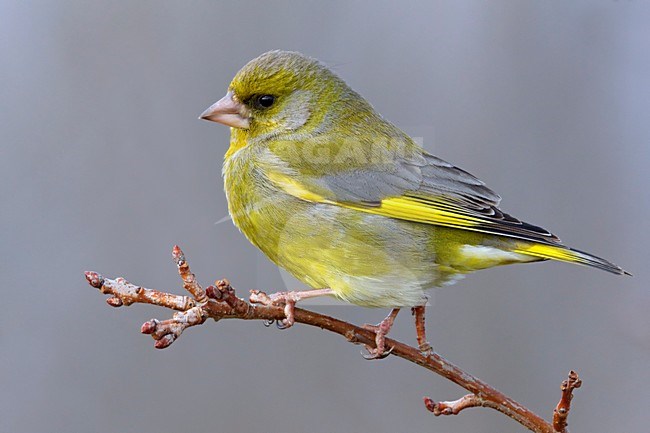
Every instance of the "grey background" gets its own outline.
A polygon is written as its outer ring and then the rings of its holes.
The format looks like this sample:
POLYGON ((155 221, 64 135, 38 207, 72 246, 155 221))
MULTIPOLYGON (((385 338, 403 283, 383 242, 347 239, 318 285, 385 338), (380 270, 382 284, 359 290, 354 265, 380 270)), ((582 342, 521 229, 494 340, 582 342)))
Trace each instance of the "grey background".
MULTIPOLYGON (((437 291, 428 316, 430 339, 440 353, 548 418, 559 396, 559 383, 573 367, 584 377, 569 421, 574 432, 648 432, 650 341, 648 246, 650 139, 650 5, 644 1, 442 2, 430 3, 334 2, 59 2, 5 1, 0 4, 1 195, 0 431, 7 432, 163 432, 186 431, 357 432, 423 431, 440 432, 520 432, 522 428, 495 411, 475 409, 456 417, 435 418, 423 409, 422 395, 451 400, 464 394, 457 386, 395 358, 365 363, 356 347, 335 336, 300 325, 283 333, 258 323, 224 322, 190 330, 168 350, 156 351, 138 329, 150 317, 168 318, 169 312, 151 307, 109 308, 100 294, 85 283, 82 271, 92 269, 154 288, 182 291, 169 253, 173 243, 181 244, 203 283, 227 276, 239 289, 284 289, 286 280, 228 223, 214 224, 227 214, 219 169, 228 141, 228 128, 196 120, 199 113, 223 94, 232 76, 248 60, 271 48, 296 49, 327 62, 386 117, 423 140, 426 147, 487 181, 503 198, 503 209, 552 230, 569 244, 612 259, 636 275, 631 279, 558 263, 513 266, 476 273, 454 287, 437 291)), ((319 310, 358 323, 379 321, 387 311, 320 305, 319 310)), ((397 320, 394 336, 413 343, 412 319, 406 313, 397 320)))

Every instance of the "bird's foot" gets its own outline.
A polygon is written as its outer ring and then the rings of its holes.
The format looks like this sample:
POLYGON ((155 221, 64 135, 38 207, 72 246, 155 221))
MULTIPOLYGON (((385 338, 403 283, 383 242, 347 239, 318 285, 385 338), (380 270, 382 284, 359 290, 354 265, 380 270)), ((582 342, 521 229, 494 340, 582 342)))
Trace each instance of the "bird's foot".
POLYGON ((412 313, 415 318, 415 325, 418 345, 421 355, 425 357, 429 357, 433 353, 433 349, 430 343, 426 340, 425 325, 425 307, 423 304, 422 306, 412 307, 412 313))
POLYGON ((399 308, 394 308, 388 316, 377 325, 364 324, 362 328, 375 332, 375 348, 365 345, 368 354, 363 354, 363 357, 367 360, 371 360, 382 359, 390 355, 393 349, 392 347, 386 352, 385 338, 390 330, 399 311, 399 308))
POLYGON ((425 341, 423 344, 418 345, 420 353, 422 356, 427 357, 431 356, 433 353, 433 349, 430 343, 425 341))
POLYGON ((251 303, 256 303, 268 306, 283 306, 284 310, 285 318, 276 322, 276 326, 280 329, 286 329, 291 327, 295 322, 295 304, 300 300, 313 297, 329 295, 334 293, 329 289, 318 289, 307 291, 295 291, 279 292, 268 295, 261 291, 255 290, 251 290, 251 294, 249 299, 251 303))
POLYGON ((280 292, 269 295, 261 291, 251 290, 251 294, 249 299, 251 303, 261 304, 267 306, 283 306, 284 310, 285 318, 276 322, 276 326, 280 329, 286 329, 291 327, 295 322, 295 303, 302 298, 298 295, 300 292, 291 291, 285 292, 280 292))

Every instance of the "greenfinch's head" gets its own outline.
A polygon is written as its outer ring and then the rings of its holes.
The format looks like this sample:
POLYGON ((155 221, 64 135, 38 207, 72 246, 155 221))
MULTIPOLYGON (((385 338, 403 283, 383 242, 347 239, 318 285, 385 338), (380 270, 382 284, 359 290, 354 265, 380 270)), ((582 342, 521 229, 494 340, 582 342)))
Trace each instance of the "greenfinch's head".
POLYGON ((335 102, 342 101, 346 95, 353 93, 343 81, 318 61, 296 52, 280 51, 270 51, 252 60, 239 71, 232 81, 225 96, 201 114, 201 118, 244 130, 251 136, 268 136, 297 131, 313 117, 322 118, 324 112, 335 102))

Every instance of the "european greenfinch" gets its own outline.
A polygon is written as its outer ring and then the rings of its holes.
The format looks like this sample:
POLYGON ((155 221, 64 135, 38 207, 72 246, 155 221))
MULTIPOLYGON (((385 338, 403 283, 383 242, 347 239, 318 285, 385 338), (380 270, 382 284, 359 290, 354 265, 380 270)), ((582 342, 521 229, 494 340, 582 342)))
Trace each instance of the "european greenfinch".
POLYGON ((400 307, 413 307, 420 350, 431 353, 424 332, 424 310, 426 289, 453 284, 467 273, 500 265, 541 261, 551 259, 590 266, 616 274, 627 274, 622 268, 601 258, 562 245, 558 238, 543 228, 516 219, 498 208, 500 197, 475 176, 423 150, 412 138, 378 114, 370 104, 319 61, 295 52, 270 51, 249 62, 234 77, 225 96, 202 113, 201 118, 231 126, 231 138, 222 169, 230 217, 247 238, 277 264, 316 290, 277 293, 261 301, 284 306, 286 317, 281 326, 292 326, 294 303, 307 297, 329 295, 365 307, 393 307, 392 313, 377 326, 369 326, 376 331, 376 348, 368 348, 373 359, 385 356, 385 337, 400 307))

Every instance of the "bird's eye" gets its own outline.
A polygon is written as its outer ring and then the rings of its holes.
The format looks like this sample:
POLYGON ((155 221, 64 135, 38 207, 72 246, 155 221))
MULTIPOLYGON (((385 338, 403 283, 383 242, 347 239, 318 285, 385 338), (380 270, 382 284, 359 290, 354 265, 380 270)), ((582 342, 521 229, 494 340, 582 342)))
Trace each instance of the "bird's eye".
POLYGON ((255 103, 259 108, 267 108, 271 107, 274 103, 276 98, 272 95, 261 95, 256 98, 255 103))

